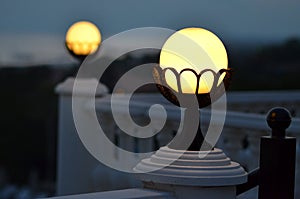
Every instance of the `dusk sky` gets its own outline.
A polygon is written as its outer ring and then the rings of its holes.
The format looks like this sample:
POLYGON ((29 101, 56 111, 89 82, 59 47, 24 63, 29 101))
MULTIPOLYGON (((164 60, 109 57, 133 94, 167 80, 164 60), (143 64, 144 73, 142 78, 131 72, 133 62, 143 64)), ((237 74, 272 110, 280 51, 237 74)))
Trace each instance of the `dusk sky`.
POLYGON ((149 1, 141 0, 67 0, 53 0, 49 1, 33 0, 20 1, 12 0, 2 0, 0 4, 0 61, 4 63, 8 62, 12 59, 16 59, 26 57, 33 61, 50 60, 68 56, 64 48, 64 36, 67 29, 73 22, 80 20, 88 20, 93 22, 100 28, 104 38, 132 28, 152 26, 175 29, 180 29, 184 27, 193 26, 203 27, 214 32, 224 40, 232 42, 260 42, 281 41, 291 37, 300 37, 300 1, 296 0, 250 0, 240 0, 222 1, 212 0, 208 1, 192 0, 153 0, 149 1))

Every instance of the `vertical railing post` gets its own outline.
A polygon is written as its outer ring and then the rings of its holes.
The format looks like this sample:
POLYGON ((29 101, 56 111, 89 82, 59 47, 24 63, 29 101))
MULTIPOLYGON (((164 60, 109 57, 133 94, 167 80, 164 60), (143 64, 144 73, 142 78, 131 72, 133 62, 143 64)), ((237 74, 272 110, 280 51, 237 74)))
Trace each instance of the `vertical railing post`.
POLYGON ((289 126, 291 122, 291 116, 288 110, 284 108, 275 108, 270 110, 267 116, 267 122, 269 126, 272 130, 271 136, 266 136, 261 138, 260 155, 259 189, 259 199, 294 199, 295 179, 295 167, 296 145, 296 138, 290 137, 286 137, 285 131, 289 126))

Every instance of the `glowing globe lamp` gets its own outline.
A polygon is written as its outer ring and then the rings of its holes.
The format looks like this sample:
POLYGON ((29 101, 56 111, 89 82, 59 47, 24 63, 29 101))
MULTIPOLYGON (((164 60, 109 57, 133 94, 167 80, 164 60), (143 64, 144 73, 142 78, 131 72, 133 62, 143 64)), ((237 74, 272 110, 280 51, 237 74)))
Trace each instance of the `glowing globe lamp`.
POLYGON ((179 30, 169 37, 163 46, 160 55, 159 66, 154 67, 153 75, 159 89, 166 98, 175 104, 180 105, 175 95, 182 95, 187 97, 191 95, 197 95, 198 103, 200 108, 208 105, 221 96, 228 87, 231 74, 228 68, 228 62, 226 50, 221 40, 216 35, 209 31, 202 28, 197 28, 193 27, 179 30))
POLYGON ((73 24, 67 31, 65 40, 68 51, 75 57, 82 61, 87 56, 94 53, 98 48, 101 42, 101 34, 97 26, 90 22, 86 21, 81 21, 73 24))
MULTIPOLYGON (((193 110, 205 107, 209 105, 221 97, 225 92, 229 85, 231 75, 231 71, 228 67, 228 62, 226 50, 221 40, 216 35, 209 31, 202 28, 185 28, 176 32, 169 37, 163 46, 160 55, 159 64, 154 67, 153 72, 153 76, 157 86, 162 95, 171 102, 176 105, 185 108, 184 123, 183 128, 191 122, 198 122, 193 120, 193 110)), ((169 144, 169 148, 183 150, 184 148, 181 142, 188 137, 193 136, 192 144, 189 144, 188 151, 209 150, 213 147, 205 140, 199 124, 198 129, 195 135, 191 135, 189 131, 184 131, 175 139, 169 144)))

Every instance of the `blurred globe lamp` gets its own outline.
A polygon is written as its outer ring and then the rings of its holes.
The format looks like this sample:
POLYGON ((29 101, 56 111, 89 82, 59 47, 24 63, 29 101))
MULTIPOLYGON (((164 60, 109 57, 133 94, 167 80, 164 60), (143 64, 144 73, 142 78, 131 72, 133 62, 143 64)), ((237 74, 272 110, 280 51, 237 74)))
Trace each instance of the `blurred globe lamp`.
MULTIPOLYGON (((202 28, 196 28, 192 27, 183 29, 176 32, 167 39, 163 46, 160 54, 159 65, 156 65, 153 70, 153 76, 159 90, 165 98, 174 104, 181 107, 186 108, 187 111, 196 107, 192 103, 195 98, 198 103, 198 108, 206 107, 221 97, 229 86, 231 75, 231 71, 228 67, 228 62, 226 50, 222 42, 216 35, 209 31, 202 28), (180 104, 181 101, 185 102, 180 104)), ((188 148, 189 151, 197 151, 201 148, 205 150, 210 150, 212 147, 205 140, 199 124, 197 133, 192 142, 188 148)), ((169 144, 169 148, 180 149, 180 139, 177 141, 172 142, 169 144)), ((184 118, 187 120, 191 120, 193 118, 184 118)), ((180 135, 184 137, 185 135, 180 135)))
POLYGON ((80 21, 75 23, 68 29, 68 30, 66 34, 65 43, 67 49, 70 53, 72 55, 76 58, 82 62, 87 56, 96 52, 101 43, 101 34, 97 26, 90 22, 86 21, 80 21))

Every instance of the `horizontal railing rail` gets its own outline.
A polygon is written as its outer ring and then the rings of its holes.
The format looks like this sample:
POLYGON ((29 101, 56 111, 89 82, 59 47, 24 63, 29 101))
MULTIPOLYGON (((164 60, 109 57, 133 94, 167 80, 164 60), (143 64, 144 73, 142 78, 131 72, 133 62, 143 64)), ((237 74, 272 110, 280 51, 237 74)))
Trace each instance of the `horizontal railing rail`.
MULTIPOLYGON (((140 94, 140 96, 135 97, 135 99, 130 101, 131 112, 133 115, 137 115, 145 117, 148 117, 148 111, 150 106, 154 104, 158 104, 163 105, 168 115, 168 119, 173 120, 181 120, 181 110, 176 106, 165 101, 161 96, 153 94, 140 94)), ((234 111, 226 110, 226 117, 225 126, 230 127, 250 129, 257 130, 268 130, 269 128, 266 122, 266 115, 259 114, 255 113, 246 113, 234 111)), ((103 112, 111 112, 111 96, 109 95, 102 98, 96 100, 96 106, 95 104, 96 111, 103 112)), ((122 100, 129 96, 122 94, 115 96, 114 105, 118 104, 118 112, 121 114, 126 112, 126 108, 127 104, 122 100)), ((293 118, 290 126, 287 130, 288 133, 300 133, 300 118, 293 118)), ((210 121, 211 111, 207 109, 203 109, 201 112, 201 122, 208 124, 210 121)), ((219 119, 223 115, 223 111, 216 110, 215 112, 216 115, 215 119, 219 119)), ((93 106, 87 101, 87 108, 92 110, 93 106)), ((162 115, 154 115, 153 116, 159 117, 162 115)), ((216 120, 213 123, 217 123, 220 121, 216 120)), ((227 103, 232 103, 229 99, 227 103)), ((300 101, 300 94, 299 99, 300 101)))

